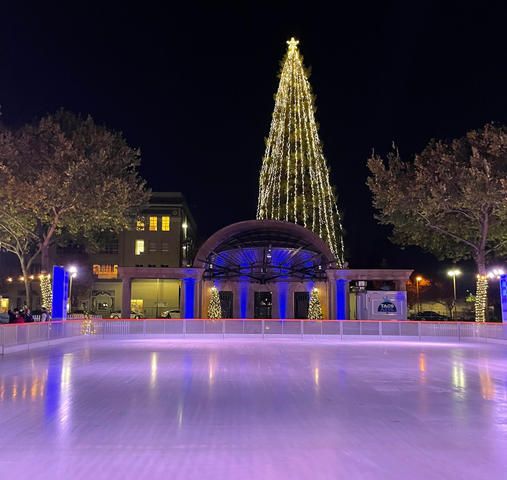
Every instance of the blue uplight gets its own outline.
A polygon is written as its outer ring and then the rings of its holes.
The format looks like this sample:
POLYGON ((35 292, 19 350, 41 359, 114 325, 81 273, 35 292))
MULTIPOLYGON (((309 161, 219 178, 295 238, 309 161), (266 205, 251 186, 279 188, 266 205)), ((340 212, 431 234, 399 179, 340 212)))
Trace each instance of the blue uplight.
POLYGON ((336 314, 337 320, 346 320, 347 304, 347 294, 348 296, 347 287, 347 281, 339 278, 336 282, 336 314))
POLYGON ((248 291, 248 282, 246 281, 241 281, 240 284, 239 294, 240 296, 240 318, 246 318, 247 316, 248 291))
POLYGON ((278 283, 279 295, 279 314, 281 319, 286 319, 287 317, 287 293, 288 287, 287 283, 283 282, 278 283))
POLYGON ((69 276, 67 271, 65 271, 64 267, 58 266, 53 266, 52 299, 52 318, 55 320, 65 320, 67 315, 68 292, 69 280, 69 276))
POLYGON ((195 278, 185 278, 183 280, 185 289, 184 306, 184 318, 190 319, 194 319, 194 308, 195 286, 195 278))

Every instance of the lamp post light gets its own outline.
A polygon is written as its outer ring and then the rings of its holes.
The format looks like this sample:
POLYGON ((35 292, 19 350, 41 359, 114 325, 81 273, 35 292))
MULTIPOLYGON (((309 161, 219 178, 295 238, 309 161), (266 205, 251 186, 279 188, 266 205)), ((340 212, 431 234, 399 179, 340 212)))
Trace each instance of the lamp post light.
POLYGON ((67 306, 67 313, 71 313, 71 308, 72 296, 71 298, 72 292, 72 286, 73 280, 77 275, 77 271, 78 271, 76 266, 69 266, 68 269, 67 269, 70 275, 69 284, 69 290, 67 306))
POLYGON ((454 302, 453 300, 452 318, 454 319, 456 308, 457 295, 456 284, 456 277, 460 275, 461 275, 461 271, 459 269, 455 268, 447 271, 448 276, 452 277, 453 285, 453 296, 454 302))
POLYGON ((500 279, 501 276, 505 273, 503 269, 501 268, 493 268, 492 270, 488 272, 487 277, 490 279, 500 279))
POLYGON ((419 283, 422 279, 422 277, 420 276, 418 276, 415 278, 416 282, 416 289, 417 305, 417 309, 419 313, 421 310, 420 298, 419 293, 419 283))

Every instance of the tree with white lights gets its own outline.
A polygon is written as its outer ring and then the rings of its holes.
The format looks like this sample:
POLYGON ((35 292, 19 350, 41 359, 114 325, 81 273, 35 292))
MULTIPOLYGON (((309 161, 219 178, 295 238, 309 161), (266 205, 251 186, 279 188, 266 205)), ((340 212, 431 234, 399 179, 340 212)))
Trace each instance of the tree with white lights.
POLYGON ((309 301, 308 318, 314 320, 319 320, 323 318, 322 308, 319 296, 318 288, 313 288, 311 292, 309 301))
MULTIPOLYGON (((121 135, 95 123, 91 117, 83 118, 70 112, 60 111, 18 129, 0 128, 0 247, 17 255, 26 283, 32 264, 40 258, 41 273, 48 274, 52 267, 49 255, 50 249, 64 234, 92 240, 99 234, 106 232, 118 232, 130 224, 148 199, 145 183, 138 175, 140 160, 139 151, 130 147, 121 135)), ((41 280, 42 293, 48 290, 49 280, 46 274, 41 280)), ((25 283, 28 304, 30 304, 29 285, 25 283)))
POLYGON ((298 41, 293 38, 288 42, 288 49, 283 62, 271 125, 261 169, 257 215, 257 219, 267 219, 282 220, 300 224, 310 229, 327 242, 336 259, 338 266, 342 267, 344 262, 344 251, 340 218, 335 195, 330 183, 328 166, 324 157, 315 117, 315 108, 313 95, 298 47, 298 41))
POLYGON ((208 319, 222 319, 222 314, 220 298, 218 289, 214 285, 211 289, 211 293, 209 302, 208 307, 208 319))
POLYGON ((481 129, 468 132, 464 137, 448 141, 432 141, 412 162, 402 161, 397 149, 388 154, 386 161, 377 154, 373 154, 367 163, 371 173, 368 184, 373 194, 373 203, 379 212, 377 217, 382 224, 393 225, 393 238, 395 242, 404 245, 417 245, 441 258, 447 258, 455 261, 471 257, 475 262, 477 270, 477 289, 475 315, 478 322, 486 322, 487 286, 487 262, 491 257, 507 254, 507 127, 488 124, 481 129))

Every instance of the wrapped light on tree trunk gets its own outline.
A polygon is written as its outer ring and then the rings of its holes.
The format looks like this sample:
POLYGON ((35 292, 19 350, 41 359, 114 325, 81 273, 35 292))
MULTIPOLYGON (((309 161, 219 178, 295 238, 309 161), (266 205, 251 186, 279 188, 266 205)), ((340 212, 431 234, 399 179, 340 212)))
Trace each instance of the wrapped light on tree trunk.
POLYGON ((208 319, 221 319, 222 317, 220 298, 218 290, 214 285, 211 289, 211 293, 208 308, 208 319))
POLYGON ((343 257, 344 252, 340 216, 336 202, 336 198, 330 183, 328 166, 324 157, 315 117, 315 106, 310 84, 297 46, 299 42, 293 38, 288 42, 288 50, 283 63, 270 130, 266 145, 260 177, 257 219, 283 220, 299 224, 313 231, 328 243, 339 267, 343 267, 344 262, 343 257))
POLYGON ((84 335, 95 335, 96 333, 94 322, 89 314, 85 314, 84 318, 81 324, 81 334, 84 335))
POLYGON ((310 295, 308 314, 308 319, 319 320, 323 318, 322 307, 320 302, 319 293, 317 288, 313 288, 310 295))
POLYGON ((486 322, 487 300, 488 279, 486 275, 477 274, 476 293, 476 299, 475 306, 476 322, 486 322))
POLYGON ((40 282, 42 306, 45 307, 51 314, 52 306, 52 295, 51 274, 40 274, 40 282))

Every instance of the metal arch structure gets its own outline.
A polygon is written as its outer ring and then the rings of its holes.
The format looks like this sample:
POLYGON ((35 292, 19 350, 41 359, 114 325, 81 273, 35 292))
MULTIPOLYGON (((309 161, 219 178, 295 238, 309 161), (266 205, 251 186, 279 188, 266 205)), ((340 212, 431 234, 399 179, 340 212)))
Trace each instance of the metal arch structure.
POLYGON ((328 245, 319 237, 311 231, 299 225, 289 222, 273 220, 251 220, 233 224, 221 229, 209 238, 198 251, 193 267, 204 268, 204 279, 248 279, 252 282, 265 283, 283 279, 302 280, 311 280, 326 279, 326 269, 336 268, 336 262, 328 245))

